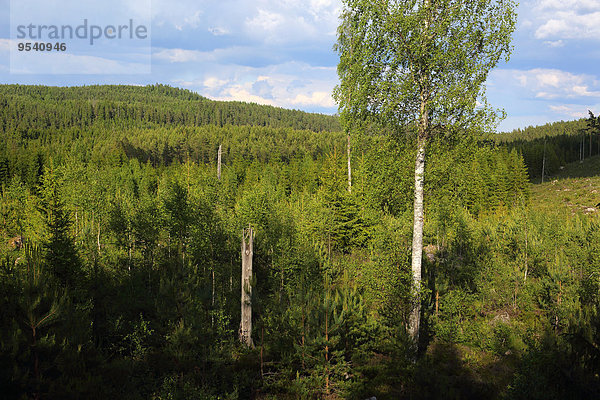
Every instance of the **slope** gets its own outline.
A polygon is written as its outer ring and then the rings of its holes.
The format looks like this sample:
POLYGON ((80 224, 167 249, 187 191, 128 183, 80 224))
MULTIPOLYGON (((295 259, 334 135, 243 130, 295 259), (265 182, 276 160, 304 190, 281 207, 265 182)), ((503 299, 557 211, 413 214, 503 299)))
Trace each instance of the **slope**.
POLYGON ((579 212, 590 215, 598 215, 600 199, 600 156, 594 156, 581 162, 577 161, 566 165, 544 183, 532 185, 532 204, 544 210, 549 211, 555 209, 567 209, 573 214, 579 212))

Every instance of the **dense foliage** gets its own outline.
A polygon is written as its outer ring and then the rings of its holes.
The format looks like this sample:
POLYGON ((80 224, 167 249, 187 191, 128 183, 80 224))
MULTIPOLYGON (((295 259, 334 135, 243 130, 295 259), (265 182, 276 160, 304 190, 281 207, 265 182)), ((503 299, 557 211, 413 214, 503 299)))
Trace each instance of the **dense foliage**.
MULTIPOLYGON (((422 341, 419 359, 415 362, 405 330, 410 304, 410 258, 414 140, 395 140, 376 134, 353 140, 353 192, 346 191, 345 134, 304 125, 336 126, 331 117, 301 114, 297 123, 290 113, 285 126, 265 126, 257 120, 237 125, 169 123, 111 115, 89 123, 74 119, 74 109, 92 108, 89 98, 105 96, 132 108, 147 106, 176 114, 183 101, 190 110, 209 102, 188 92, 163 87, 137 88, 122 87, 52 88, 5 86, 3 97, 0 198, 0 384, 4 398, 125 398, 129 399, 310 398, 593 398, 599 393, 598 312, 600 225, 596 217, 539 212, 532 203, 525 164, 517 151, 465 139, 433 141, 429 148, 430 168, 426 183, 425 261, 422 341), (250 224, 254 229, 253 350, 239 344, 241 232, 250 224), (217 147, 223 145, 222 179, 216 177, 217 147), (23 117, 20 111, 39 108, 39 117, 23 117)), ((242 116, 267 115, 273 108, 236 104, 242 116)))

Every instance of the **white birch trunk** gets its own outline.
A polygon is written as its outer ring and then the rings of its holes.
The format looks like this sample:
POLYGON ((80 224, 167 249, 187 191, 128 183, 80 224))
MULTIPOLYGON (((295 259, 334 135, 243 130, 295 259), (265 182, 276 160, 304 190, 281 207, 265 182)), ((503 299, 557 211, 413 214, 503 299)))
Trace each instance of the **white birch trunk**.
POLYGON ((414 211, 413 241, 412 246, 412 265, 413 289, 414 293, 413 302, 409 319, 409 334, 413 339, 414 343, 418 343, 420 320, 420 296, 422 253, 423 243, 424 207, 423 208, 424 188, 425 152, 426 147, 426 143, 425 139, 421 138, 419 140, 415 165, 414 211))

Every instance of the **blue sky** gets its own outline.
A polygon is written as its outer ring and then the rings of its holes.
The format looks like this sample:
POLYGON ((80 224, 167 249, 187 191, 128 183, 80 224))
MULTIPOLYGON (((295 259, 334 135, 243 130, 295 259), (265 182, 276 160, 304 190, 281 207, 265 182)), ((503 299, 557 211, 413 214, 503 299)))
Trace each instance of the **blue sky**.
MULTIPOLYGON (((151 73, 143 73, 126 53, 108 55, 95 47, 96 54, 78 59, 77 69, 80 74, 11 74, 9 59, 11 47, 10 0, 0 0, 0 83, 62 85, 105 84, 142 84, 163 83, 192 90, 209 98, 221 100, 239 100, 332 114, 337 108, 330 94, 337 81, 336 66, 338 59, 333 47, 341 3, 337 0, 225 0, 215 1, 122 0, 118 2, 121 16, 147 9, 151 1, 151 73), (106 74, 106 66, 121 64, 134 68, 120 70, 121 74, 106 74)), ((488 82, 488 100, 494 106, 505 110, 508 116, 499 127, 499 131, 560 120, 569 120, 586 116, 588 108, 597 113, 600 109, 600 0, 524 0, 519 7, 519 16, 512 58, 491 73, 488 82)), ((62 18, 78 23, 82 17, 78 12, 69 13, 65 4, 72 0, 55 1, 25 0, 52 6, 62 18)), ((95 3, 94 16, 103 14, 107 20, 119 13, 105 1, 95 3)), ((44 16, 32 9, 31 19, 44 16)))

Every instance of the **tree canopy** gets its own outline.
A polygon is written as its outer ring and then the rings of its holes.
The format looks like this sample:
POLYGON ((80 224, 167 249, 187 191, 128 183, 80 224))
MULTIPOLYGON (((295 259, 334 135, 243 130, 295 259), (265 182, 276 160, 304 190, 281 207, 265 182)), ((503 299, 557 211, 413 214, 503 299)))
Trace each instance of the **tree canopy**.
POLYGON ((343 124, 350 125, 376 120, 393 130, 406 130, 423 122, 423 116, 427 115, 431 131, 445 127, 466 128, 488 126, 495 116, 485 101, 485 82, 490 71, 504 57, 507 61, 511 49, 510 42, 516 23, 515 3, 511 0, 443 0, 395 1, 346 0, 344 4, 336 47, 340 55, 338 67, 340 83, 335 90, 335 97, 339 104, 343 124))

